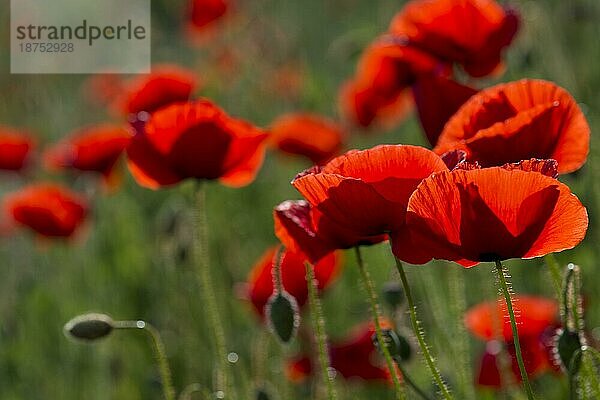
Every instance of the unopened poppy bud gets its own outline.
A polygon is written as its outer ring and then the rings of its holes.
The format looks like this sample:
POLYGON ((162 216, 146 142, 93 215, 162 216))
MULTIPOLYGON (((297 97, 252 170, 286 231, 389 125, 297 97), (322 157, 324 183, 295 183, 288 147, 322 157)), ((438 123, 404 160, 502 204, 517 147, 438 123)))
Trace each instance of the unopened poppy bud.
POLYGON ((75 317, 65 324, 64 331, 73 338, 91 341, 102 338, 110 334, 114 328, 114 322, 111 317, 105 314, 93 313, 86 314, 75 317))
POLYGON ((386 282, 383 287, 382 292, 382 296, 386 304, 387 304, 393 309, 397 308, 403 303, 404 299, 404 292, 400 284, 396 282, 386 282))
POLYGON ((577 372, 580 366, 581 358, 576 355, 577 350, 581 350, 582 345, 578 333, 567 329, 562 329, 557 332, 557 337, 555 347, 556 354, 561 367, 567 372, 571 366, 571 362, 574 362, 574 372, 577 372), (573 357, 578 357, 577 359, 573 360, 573 357))
POLYGON ((300 324, 300 317, 298 304, 295 298, 287 292, 283 291, 282 292, 273 294, 269 299, 265 307, 265 313, 269 328, 282 342, 287 343, 293 338, 300 324))
MULTIPOLYGON (((412 352, 410 345, 407 340, 392 329, 382 329, 382 333, 383 339, 386 344, 389 353, 391 357, 396 359, 400 361, 406 361, 410 359, 412 352)), ((375 347, 376 347, 379 352, 381 352, 378 341, 376 333, 373 333, 371 338, 375 347)))

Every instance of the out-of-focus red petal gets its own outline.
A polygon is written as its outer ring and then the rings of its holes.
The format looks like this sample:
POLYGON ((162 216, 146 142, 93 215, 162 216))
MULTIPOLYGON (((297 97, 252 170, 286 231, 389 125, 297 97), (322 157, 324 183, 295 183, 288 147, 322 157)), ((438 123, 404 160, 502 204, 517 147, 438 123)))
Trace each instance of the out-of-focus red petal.
POLYGON ((573 172, 584 164, 589 150, 590 129, 584 116, 575 101, 567 91, 550 82, 538 80, 522 80, 492 87, 482 91, 470 98, 447 123, 434 150, 439 154, 458 148, 467 150, 470 160, 478 161, 482 166, 500 165, 532 158, 553 159, 558 162, 559 173, 573 172))
POLYGON ((156 190, 163 186, 173 185, 185 179, 174 171, 166 158, 156 151, 143 134, 137 134, 131 141, 126 151, 128 158, 127 165, 132 175, 138 184, 147 188, 156 190))
POLYGON ((123 110, 126 114, 136 114, 140 112, 146 112, 151 113, 167 105, 188 100, 193 92, 199 85, 198 80, 191 71, 182 68, 174 65, 159 65, 153 67, 153 72, 147 75, 141 76, 126 84, 123 95, 117 101, 116 107, 123 110))
POLYGON ((424 131, 430 144, 435 145, 446 123, 459 108, 473 95, 478 92, 476 89, 466 86, 446 77, 437 75, 430 74, 418 78, 412 89, 420 121, 424 131))
POLYGON ((137 151, 137 161, 133 162, 155 181, 152 186, 174 183, 185 178, 208 179, 219 179, 225 184, 235 187, 246 185, 253 180, 264 158, 264 142, 267 136, 263 131, 244 121, 233 119, 209 101, 204 99, 193 102, 172 104, 152 114, 149 120, 138 134, 140 138, 133 150, 137 151), (143 161, 147 163, 139 167, 143 161))
MULTIPOLYGON (((565 185, 540 173, 505 169, 500 167, 466 171, 458 169, 451 172, 440 172, 423 181, 409 200, 407 221, 411 239, 432 257, 454 261, 463 260, 474 262, 513 258, 532 258, 574 247, 583 239, 588 226, 587 211, 565 185)), ((401 248, 397 248, 396 255, 402 259, 401 248)))
POLYGON ((118 158, 130 142, 132 134, 129 130, 121 126, 105 124, 80 129, 68 138, 53 146, 44 153, 45 162, 51 169, 75 169, 83 171, 92 171, 101 173, 108 178, 118 158))
MULTIPOLYGON (((264 308, 274 291, 273 280, 273 269, 277 248, 271 248, 263 254, 250 273, 248 280, 249 286, 249 297, 258 315, 264 315, 264 308)), ((308 295, 305 264, 308 260, 305 255, 284 250, 281 266, 282 283, 285 291, 293 296, 301 307, 306 303, 308 295)), ((314 265, 315 275, 320 290, 327 288, 333 281, 339 272, 340 264, 339 256, 334 252, 326 256, 314 265)))
POLYGON ((222 17, 227 12, 228 6, 228 2, 225 0, 191 0, 190 7, 191 8, 190 12, 192 25, 198 29, 204 28, 222 17))
POLYGON ((341 147, 344 135, 342 128, 333 121, 316 114, 302 113, 285 114, 277 119, 271 124, 270 130, 270 140, 271 145, 286 153, 305 156, 316 164, 321 164, 328 161, 332 157, 337 154, 341 147))
MULTIPOLYGON (((512 341, 512 331, 505 302, 494 301, 481 303, 469 309, 464 318, 465 325, 472 334, 484 340, 501 339, 505 341, 512 341)), ((555 324, 558 316, 558 305, 556 301, 547 298, 523 295, 513 297, 513 306, 518 324, 519 338, 528 336, 539 337, 546 328, 555 324)))
POLYGON ((28 134, 6 126, 0 126, 0 169, 16 171, 20 170, 26 166, 28 158, 35 146, 34 141, 28 134))
POLYGON ((88 208, 87 203, 81 196, 57 185, 44 183, 29 186, 8 195, 4 200, 4 209, 16 222, 33 230, 42 236, 53 237, 70 237, 83 222, 86 216, 88 208))

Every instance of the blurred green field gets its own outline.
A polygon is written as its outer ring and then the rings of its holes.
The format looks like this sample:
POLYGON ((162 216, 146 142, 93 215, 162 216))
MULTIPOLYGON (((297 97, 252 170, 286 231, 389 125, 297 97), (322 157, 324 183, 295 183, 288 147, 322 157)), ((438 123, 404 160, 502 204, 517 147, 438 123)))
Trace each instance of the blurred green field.
MULTIPOLYGON (((0 399, 128 399, 161 399, 162 393, 151 350, 141 332, 118 332, 95 346, 67 341, 61 328, 73 315, 99 310, 119 319, 145 319, 163 332, 178 391, 194 381, 210 387, 213 358, 209 334, 188 252, 191 224, 189 214, 193 185, 189 182, 172 189, 154 192, 138 187, 123 167, 125 179, 119 191, 105 196, 96 193, 92 217, 80 243, 43 243, 27 233, 0 239, 0 399)), ((265 126, 282 112, 304 110, 336 117, 338 87, 352 74, 360 50, 384 29, 403 1, 329 0, 268 0, 238 1, 233 19, 208 48, 191 46, 181 34, 184 1, 153 0, 153 61, 177 63, 194 69, 206 84, 198 94, 208 96, 232 114, 265 126), (304 82, 297 93, 273 88, 282 68, 296 67, 304 82), (217 68, 218 48, 231 50, 238 62, 228 76, 217 68)), ((569 90, 581 105, 592 127, 592 151, 583 170, 562 178, 588 207, 590 226, 586 239, 577 249, 557 255, 561 263, 573 262, 582 266, 588 329, 600 338, 600 310, 599 275, 600 157, 596 132, 600 125, 600 3, 596 0, 513 0, 523 17, 523 26, 514 45, 507 51, 507 72, 499 79, 505 81, 528 77, 549 79, 569 90)), ((211 182, 208 189, 208 209, 211 267, 227 332, 228 349, 240 354, 233 370, 248 400, 257 376, 264 376, 277 399, 304 398, 306 388, 291 386, 282 375, 282 362, 296 347, 284 348, 269 338, 266 369, 257 368, 256 348, 265 338, 265 332, 248 305, 234 296, 235 283, 244 281, 253 264, 266 248, 276 243, 270 210, 282 200, 300 198, 288 182, 308 164, 270 153, 255 183, 236 191, 211 182)), ((0 123, 28 128, 38 136, 40 145, 53 142, 76 127, 113 118, 102 108, 85 101, 81 86, 87 75, 9 75, 9 0, 0 1, 0 123)), ((457 350, 463 332, 461 310, 446 300, 456 281, 464 279, 468 306, 497 296, 490 263, 467 271, 457 265, 439 262, 407 268, 430 344, 444 374, 460 400, 471 395, 461 387, 457 360, 468 357, 475 366, 484 344, 470 337, 468 356, 457 350)), ((340 281, 323 297, 328 334, 333 338, 343 337, 349 328, 370 318, 352 252, 348 251, 340 281)), ((552 296, 553 288, 542 258, 525 262, 510 260, 515 292, 552 296)), ((364 148, 381 143, 425 144, 418 122, 413 116, 392 131, 363 136, 353 135, 349 148, 364 148)), ((378 288, 396 277, 388 247, 382 244, 363 251, 378 288)), ((85 179, 72 180, 33 169, 26 177, 0 176, 0 196, 27 182, 42 179, 62 180, 77 189, 92 194, 95 186, 85 179)), ((392 391, 380 386, 350 385, 338 381, 341 399, 392 399, 392 391)), ((539 399, 566 399, 567 379, 546 376, 532 382, 539 399)), ((425 366, 417 356, 407 367, 421 387, 433 387, 425 366)), ((476 399, 496 398, 491 392, 479 391, 476 399)), ((499 398, 523 398, 511 393, 499 398)), ((404 329, 410 331, 407 317, 404 329)))

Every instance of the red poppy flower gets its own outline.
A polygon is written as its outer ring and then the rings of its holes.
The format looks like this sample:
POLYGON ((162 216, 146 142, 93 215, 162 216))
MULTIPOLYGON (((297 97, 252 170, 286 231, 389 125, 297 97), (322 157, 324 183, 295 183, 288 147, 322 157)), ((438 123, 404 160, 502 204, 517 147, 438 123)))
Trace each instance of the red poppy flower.
POLYGON ((395 42, 388 37, 383 37, 370 46, 362 56, 357 68, 356 77, 342 92, 342 106, 348 116, 354 119, 356 123, 366 127, 383 114, 391 107, 401 104, 403 91, 414 83, 418 74, 427 74, 440 69, 440 62, 434 58, 416 48, 402 45, 395 42))
POLYGON ((55 145, 45 152, 45 161, 50 168, 61 169, 73 169, 83 171, 94 171, 102 174, 108 179, 117 160, 128 144, 133 134, 126 128, 119 126, 105 124, 85 128, 77 131, 69 138, 55 145))
POLYGON ((270 140, 272 145, 284 152, 291 154, 301 155, 306 157, 316 164, 321 164, 327 161, 332 157, 337 154, 341 147, 344 134, 341 128, 334 122, 326 118, 313 114, 295 113, 297 114, 287 114, 275 120, 270 127, 270 140))
POLYGON ((393 238, 394 254, 400 258, 420 264, 434 258, 459 262, 464 266, 471 266, 483 261, 492 261, 513 258, 532 258, 572 248, 584 238, 588 224, 587 210, 567 186, 552 178, 536 171, 528 171, 498 167, 493 168, 464 170, 459 168, 449 172, 439 172, 424 180, 411 197, 408 204, 407 229, 393 238))
POLYGON ((138 77, 126 85, 124 95, 118 99, 117 106, 127 114, 136 114, 140 112, 146 112, 151 113, 161 108, 174 103, 179 102, 187 101, 199 84, 198 79, 194 76, 193 72, 174 65, 162 65, 158 66, 154 66, 152 73, 138 77))
POLYGON ((335 250, 351 248, 360 245, 376 244, 387 239, 387 235, 367 236, 361 236, 331 220, 314 208, 307 202, 302 200, 284 202, 274 208, 275 234, 286 247, 295 252, 306 254, 307 258, 314 264, 335 250))
POLYGON ((432 74, 419 77, 416 82, 412 86, 412 90, 420 121, 424 131, 430 144, 435 145, 446 123, 454 114, 477 90, 471 87, 463 85, 447 77, 432 74))
POLYGON ((330 220, 346 230, 356 237, 370 237, 400 230, 404 228, 406 208, 410 196, 422 180, 437 171, 448 171, 441 158, 425 148, 405 145, 382 145, 363 151, 351 151, 334 159, 322 167, 315 167, 300 174, 292 181, 293 186, 306 198, 311 205, 330 220))
MULTIPOLYGON (((492 301, 479 304, 469 309, 465 315, 464 320, 466 328, 477 337, 484 340, 500 339, 506 341, 512 341, 512 331, 505 302, 492 301)), ((538 336, 549 326, 557 322, 558 309, 558 305, 556 301, 549 299, 531 296, 521 295, 513 298, 513 307, 515 311, 515 316, 519 330, 519 336, 538 336)))
POLYGON ((5 126, 0 126, 0 169, 16 171, 20 170, 26 166, 27 160, 34 146, 34 142, 27 134, 5 126))
POLYGON ((264 158, 264 141, 267 135, 261 130, 244 121, 232 118, 208 100, 200 100, 195 102, 175 104, 162 109, 152 114, 144 129, 133 138, 127 150, 129 168, 137 182, 141 185, 153 189, 177 183, 187 178, 206 179, 218 179, 224 184, 235 187, 247 185, 253 180, 264 158))
MULTIPOLYGON (((248 278, 249 288, 248 296, 258 314, 264 316, 264 308, 274 291, 273 280, 273 267, 277 251, 276 246, 266 251, 253 268, 248 278)), ((306 303, 308 295, 305 263, 308 259, 302 254, 288 251, 284 251, 281 266, 281 276, 284 289, 295 298, 300 307, 306 303)), ((335 253, 331 253, 314 265, 315 277, 318 282, 319 289, 323 290, 333 282, 338 274, 340 266, 340 257, 335 253)))
POLYGON ((406 41, 407 45, 415 47, 445 61, 461 64, 466 72, 475 77, 488 75, 498 68, 501 62, 501 51, 511 43, 519 27, 519 18, 514 10, 505 10, 493 0, 411 0, 394 18, 390 27, 391 33, 406 41))
POLYGON ((78 195, 57 185, 51 184, 37 184, 22 189, 7 196, 4 201, 5 212, 18 224, 28 227, 41 235, 51 237, 70 237, 83 222, 87 213, 87 205, 84 199, 78 195))
MULTIPOLYGON (((337 343, 332 343, 329 349, 330 353, 331 367, 335 369, 340 375, 346 379, 360 379, 368 381, 373 381, 388 382, 390 377, 389 371, 381 364, 373 361, 378 353, 372 341, 372 337, 374 333, 374 328, 367 324, 355 329, 355 332, 347 339, 337 343)), ((287 375, 290 380, 297 383, 302 381, 311 375, 314 370, 311 359, 307 356, 301 356, 288 363, 286 370, 287 375)))
MULTIPOLYGON (((465 324, 468 330, 476 336, 488 342, 480 363, 480 367, 477 380, 480 385, 486 386, 499 387, 503 386, 499 365, 499 356, 502 349, 502 342, 507 348, 511 362, 512 378, 514 382, 519 382, 521 378, 515 352, 507 309, 505 303, 495 302, 480 303, 466 312, 465 319, 465 324)), ((543 298, 530 296, 518 296, 513 299, 515 314, 519 328, 519 336, 525 367, 528 373, 532 377, 545 371, 556 370, 551 360, 551 353, 547 338, 549 332, 556 332, 558 305, 555 301, 543 298)))
POLYGON ((559 173, 574 172, 584 164, 589 150, 590 128, 583 114, 575 101, 567 91, 550 82, 538 80, 521 80, 495 86, 482 91, 470 98, 448 122, 440 136, 438 143, 434 151, 439 154, 458 148, 466 151, 470 160, 477 161, 483 166, 492 166, 532 158, 545 158, 558 160, 559 173))
POLYGON ((225 0, 191 0, 191 10, 190 12, 192 25, 196 28, 203 28, 222 17, 226 12, 228 8, 228 2, 225 0))

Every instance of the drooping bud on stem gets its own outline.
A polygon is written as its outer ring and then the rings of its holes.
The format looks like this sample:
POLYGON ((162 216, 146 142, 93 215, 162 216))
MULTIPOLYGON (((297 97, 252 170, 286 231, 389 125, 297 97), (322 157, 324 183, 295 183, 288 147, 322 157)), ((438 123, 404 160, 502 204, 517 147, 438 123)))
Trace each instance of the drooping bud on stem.
POLYGON ((94 313, 80 315, 75 317, 65 324, 64 328, 65 334, 73 338, 81 340, 91 341, 103 338, 109 335, 115 327, 113 319, 106 314, 94 313))

